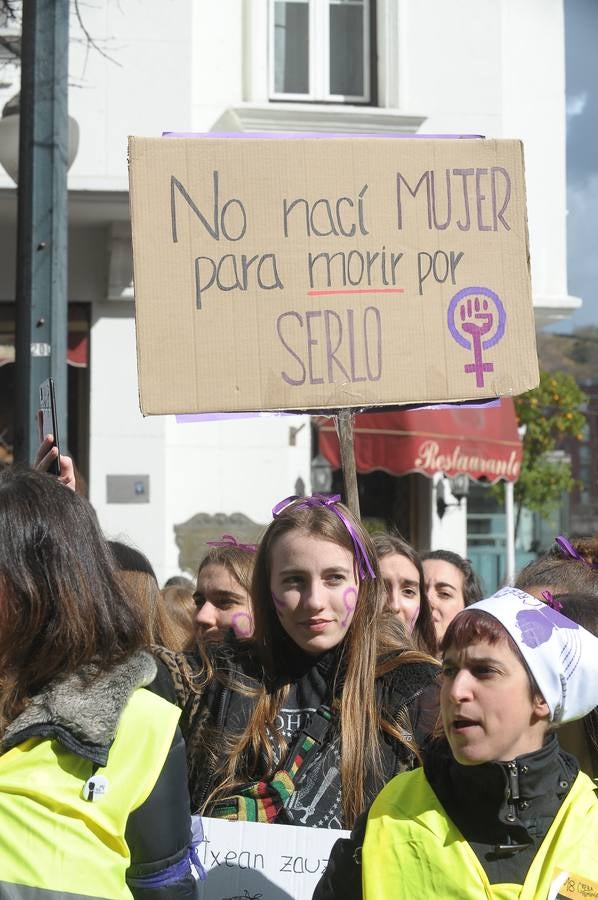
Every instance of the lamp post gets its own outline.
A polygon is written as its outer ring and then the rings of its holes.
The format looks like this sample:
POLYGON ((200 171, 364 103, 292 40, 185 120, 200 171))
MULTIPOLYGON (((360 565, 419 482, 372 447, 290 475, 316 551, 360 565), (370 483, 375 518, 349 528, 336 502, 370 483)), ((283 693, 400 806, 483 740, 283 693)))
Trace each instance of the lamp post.
POLYGON ((327 493, 331 490, 333 478, 332 468, 328 460, 322 454, 318 454, 312 459, 311 466, 311 474, 312 492, 317 493, 327 493))
MULTIPOLYGON (((0 120, 0 163, 5 170, 15 183, 18 184, 19 164, 20 101, 20 94, 18 93, 5 103, 0 120)), ((68 153, 67 170, 71 167, 77 155, 79 140, 79 128, 77 120, 68 115, 68 153)))
POLYGON ((469 492, 469 478, 465 473, 460 473, 449 479, 449 483, 451 491, 458 503, 450 503, 446 501, 445 496, 444 475, 441 477, 436 486, 436 503, 437 515, 439 519, 443 518, 447 508, 451 506, 461 506, 461 501, 467 497, 469 492))
POLYGON ((39 406, 38 388, 41 381, 51 376, 55 381, 59 432, 66 443, 67 433, 67 186, 66 181, 68 154, 68 32, 69 0, 28 0, 23 5, 19 146, 16 311, 15 460, 30 463, 38 440, 34 417, 39 406))

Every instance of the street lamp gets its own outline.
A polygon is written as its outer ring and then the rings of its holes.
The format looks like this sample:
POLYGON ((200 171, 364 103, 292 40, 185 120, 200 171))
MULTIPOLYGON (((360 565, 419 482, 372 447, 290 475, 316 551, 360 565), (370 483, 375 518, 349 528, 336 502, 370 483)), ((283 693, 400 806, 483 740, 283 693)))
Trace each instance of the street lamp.
POLYGON ((467 497, 469 490, 469 478, 465 473, 461 473, 449 479, 449 483, 451 492, 457 501, 457 503, 448 503, 445 498, 445 475, 441 477, 436 486, 436 507, 438 519, 442 519, 447 508, 451 506, 460 507, 463 499, 467 497))
POLYGON ((322 454, 318 454, 312 459, 311 466, 311 472, 312 492, 317 493, 326 493, 331 491, 333 476, 332 468, 328 460, 322 454))
MULTIPOLYGON (((14 182, 18 185, 19 149, 20 115, 20 94, 18 93, 4 105, 0 122, 0 163, 14 182)), ((71 167, 76 157, 79 143, 79 128, 77 120, 68 115, 68 146, 67 169, 71 167)))

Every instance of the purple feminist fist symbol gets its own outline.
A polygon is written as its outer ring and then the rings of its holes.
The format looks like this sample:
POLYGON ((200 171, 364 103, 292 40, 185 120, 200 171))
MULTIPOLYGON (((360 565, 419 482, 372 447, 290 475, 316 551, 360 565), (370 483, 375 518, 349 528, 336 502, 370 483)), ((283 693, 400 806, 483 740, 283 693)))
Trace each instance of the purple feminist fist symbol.
POLYGON ((477 387, 484 387, 484 374, 495 371, 493 363, 484 361, 483 352, 498 343, 504 335, 506 320, 506 313, 503 305, 496 293, 485 287, 469 287, 461 290, 451 300, 447 314, 448 326, 452 336, 459 345, 473 352, 474 362, 464 365, 465 373, 475 373, 477 387))

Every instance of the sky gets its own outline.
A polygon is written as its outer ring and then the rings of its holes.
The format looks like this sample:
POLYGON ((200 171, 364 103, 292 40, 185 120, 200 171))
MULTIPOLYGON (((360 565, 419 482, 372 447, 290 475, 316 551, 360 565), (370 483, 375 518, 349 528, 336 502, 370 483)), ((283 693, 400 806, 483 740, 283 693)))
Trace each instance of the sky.
POLYGON ((567 141, 568 271, 568 293, 583 299, 583 307, 568 320, 556 329, 567 332, 576 327, 593 324, 598 326, 598 51, 598 0, 565 0, 567 141))

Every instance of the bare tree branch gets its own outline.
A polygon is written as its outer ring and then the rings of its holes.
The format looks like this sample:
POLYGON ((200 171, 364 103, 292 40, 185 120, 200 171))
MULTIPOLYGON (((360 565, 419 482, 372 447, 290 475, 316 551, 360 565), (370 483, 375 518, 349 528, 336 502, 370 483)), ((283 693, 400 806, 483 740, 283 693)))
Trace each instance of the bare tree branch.
MULTIPOLYGON (((95 49, 98 52, 105 58, 116 65, 122 68, 122 64, 112 57, 100 47, 90 34, 85 25, 80 11, 79 0, 74 0, 74 6, 77 20, 86 40, 88 47, 95 49)), ((9 0, 2 0, 2 2, 9 2, 9 0)))
MULTIPOLYGON (((102 56, 117 66, 122 67, 121 63, 102 48, 90 33, 85 23, 80 6, 80 0, 71 0, 78 24, 83 34, 88 50, 91 48, 95 50, 102 56)), ((21 27, 22 19, 22 0, 0 0, 0 25, 16 24, 21 27)), ((5 35, 0 37, 0 47, 5 49, 16 61, 20 59, 20 37, 5 35)))

